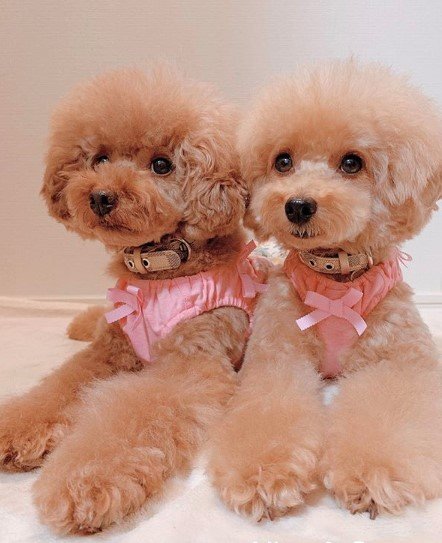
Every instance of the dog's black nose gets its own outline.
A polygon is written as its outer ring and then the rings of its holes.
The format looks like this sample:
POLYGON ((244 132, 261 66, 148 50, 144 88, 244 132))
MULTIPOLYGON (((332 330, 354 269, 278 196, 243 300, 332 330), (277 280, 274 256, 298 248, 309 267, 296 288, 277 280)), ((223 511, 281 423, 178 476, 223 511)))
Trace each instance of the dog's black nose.
POLYGON ((302 224, 308 222, 315 213, 317 209, 317 205, 316 201, 311 198, 291 198, 286 202, 285 207, 285 212, 288 219, 293 223, 301 225, 302 224))
POLYGON ((89 200, 91 209, 94 213, 99 216, 103 216, 109 213, 115 207, 116 203, 116 199, 115 195, 109 192, 101 191, 95 191, 90 194, 89 200))

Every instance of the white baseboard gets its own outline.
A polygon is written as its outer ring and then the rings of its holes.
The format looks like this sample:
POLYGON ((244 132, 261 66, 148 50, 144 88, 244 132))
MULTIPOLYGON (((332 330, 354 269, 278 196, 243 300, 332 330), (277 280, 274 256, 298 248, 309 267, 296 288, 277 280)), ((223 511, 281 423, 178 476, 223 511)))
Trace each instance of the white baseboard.
POLYGON ((57 295, 49 296, 33 296, 28 298, 36 301, 47 302, 52 302, 75 303, 88 304, 92 305, 103 304, 106 302, 105 294, 101 295, 77 295, 55 296, 57 295))
POLYGON ((442 292, 416 292, 414 296, 415 303, 419 306, 438 306, 442 307, 442 292))

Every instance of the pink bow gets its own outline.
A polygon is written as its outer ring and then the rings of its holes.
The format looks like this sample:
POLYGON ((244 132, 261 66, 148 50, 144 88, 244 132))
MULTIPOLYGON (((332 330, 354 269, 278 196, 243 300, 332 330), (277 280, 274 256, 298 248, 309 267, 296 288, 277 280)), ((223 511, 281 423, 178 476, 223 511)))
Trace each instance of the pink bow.
POLYGON ((256 244, 252 239, 243 249, 240 255, 240 261, 238 265, 238 270, 241 278, 243 294, 244 298, 254 298, 257 292, 261 293, 265 291, 268 285, 259 283, 253 280, 251 273, 251 265, 247 258, 256 247, 256 244))
POLYGON ((123 305, 117 307, 104 315, 109 324, 117 321, 134 313, 138 313, 136 319, 131 323, 133 328, 138 324, 139 320, 143 318, 142 314, 143 302, 143 291, 137 287, 130 285, 128 285, 126 290, 115 288, 108 289, 107 299, 114 303, 122 303, 123 305))
POLYGON ((132 285, 128 285, 125 290, 116 288, 108 289, 107 299, 113 302, 122 304, 104 315, 108 323, 112 323, 121 319, 127 316, 127 322, 123 327, 124 330, 127 326, 130 330, 130 337, 133 348, 142 361, 151 361, 151 356, 149 346, 149 337, 143 313, 143 309, 144 299, 142 290, 132 285))
POLYGON ((316 309, 314 311, 296 320, 297 326, 303 331, 331 316, 335 316, 347 320, 355 329, 360 337, 367 327, 366 323, 359 313, 351 308, 363 297, 362 292, 351 287, 347 293, 337 300, 333 300, 316 292, 311 291, 307 291, 306 297, 303 303, 316 309))
POLYGON ((399 261, 406 267, 408 267, 406 263, 409 262, 411 262, 413 259, 411 255, 399 249, 397 251, 397 256, 399 261))

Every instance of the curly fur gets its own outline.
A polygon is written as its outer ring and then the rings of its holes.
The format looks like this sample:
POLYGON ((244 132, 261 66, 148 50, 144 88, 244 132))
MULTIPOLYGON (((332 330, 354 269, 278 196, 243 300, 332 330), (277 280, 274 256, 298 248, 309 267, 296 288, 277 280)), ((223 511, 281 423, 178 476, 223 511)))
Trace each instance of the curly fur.
POLYGON ((67 331, 68 337, 75 340, 84 341, 92 341, 95 337, 98 328, 98 324, 103 317, 106 310, 106 308, 101 306, 92 306, 75 316, 68 326, 67 331))
MULTIPOLYGON (((303 501, 303 496, 321 479, 342 504, 354 513, 368 511, 373 519, 379 512, 398 513, 404 505, 442 495, 442 378, 435 346, 411 299, 411 289, 404 283, 398 284, 367 317, 368 330, 340 359, 344 374, 339 395, 328 412, 320 403, 318 366, 324 347, 314 328, 301 333, 294 321, 309 312, 282 271, 276 271, 256 309, 256 324, 245 355, 240 387, 220 425, 214 431, 209 470, 222 497, 232 509, 255 518, 283 514, 303 501)), ((376 64, 363 65, 351 61, 326 64, 276 82, 261 92, 245 116, 238 137, 243 173, 252 196, 246 219, 262 240, 274 236, 286 249, 371 252, 376 263, 383 261, 394 247, 419 233, 430 218, 442 191, 442 119, 436 106, 403 78, 376 64), (295 228, 285 215, 284 204, 291 197, 316 199, 317 212, 307 225, 295 228), (358 153, 364 160, 364 168, 353 176, 339 170, 341 158, 348 153, 358 153), (290 152, 295 166, 283 175, 273 167, 276 155, 290 152), (311 237, 296 237, 300 228, 311 237)))
MULTIPOLYGON (((21 398, 13 398, 0 407, 0 467, 6 470, 27 470, 41 465, 46 454, 51 453, 33 490, 41 519, 61 533, 89 533, 100 530, 140 508, 147 499, 160 492, 165 479, 189 466, 208 429, 236 388, 235 366, 241 361, 249 317, 240 308, 222 307, 177 325, 173 332, 156 345, 157 361, 148 368, 139 360, 118 325, 107 325, 96 308, 76 318, 68 330, 71 337, 94 341, 21 398)), ((120 251, 126 246, 137 245, 174 233, 191 241, 193 257, 176 271, 149 274, 151 279, 194 274, 237 258, 245 240, 240 226, 247 191, 240 175, 234 143, 235 113, 209 85, 189 81, 163 69, 147 74, 132 70, 110 72, 78 87, 61 103, 54 114, 42 192, 52 216, 82 237, 100 240, 113 256, 108 270, 116 277, 129 276, 120 251), (101 219, 91 210, 89 197, 96 190, 112 191, 116 198, 116 207, 101 219), (149 168, 153 158, 164 155, 174 164, 170 174, 158 176, 149 168), (96 157, 106 154, 109 162, 97 162, 96 157)))

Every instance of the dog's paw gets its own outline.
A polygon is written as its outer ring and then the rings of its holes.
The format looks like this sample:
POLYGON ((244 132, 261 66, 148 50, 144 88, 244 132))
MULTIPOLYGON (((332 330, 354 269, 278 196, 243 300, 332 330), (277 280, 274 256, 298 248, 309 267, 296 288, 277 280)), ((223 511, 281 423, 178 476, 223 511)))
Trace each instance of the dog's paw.
POLYGON ((341 470, 329 470, 324 477, 324 486, 331 491, 337 500, 353 514, 360 513, 368 513, 371 519, 375 519, 380 513, 386 513, 399 514, 405 505, 422 503, 425 499, 424 493, 417 484, 403 480, 399 477, 392 476, 386 468, 374 468, 359 476, 348 474, 341 470))
POLYGON ((159 450, 140 451, 134 450, 121 456, 108 457, 99 458, 82 463, 81 451, 73 451, 75 458, 74 462, 69 456, 69 450, 66 449, 51 457, 44 467, 41 475, 34 485, 34 499, 41 521, 48 525, 55 531, 61 534, 90 534, 100 531, 113 524, 122 522, 124 518, 140 509, 149 497, 157 492, 161 485, 164 472, 163 455, 159 450))
POLYGON ((66 424, 58 423, 49 417, 45 417, 44 413, 25 398, 16 398, 0 407, 0 469, 6 471, 28 471, 40 466, 45 456, 50 453, 66 432, 66 424))
POLYGON ((257 466, 245 465, 241 471, 236 468, 226 466, 225 471, 215 470, 212 474, 213 481, 225 503, 233 510, 239 514, 250 517, 258 521, 266 518, 270 520, 284 515, 303 503, 305 495, 309 493, 316 488, 316 477, 317 457, 312 451, 301 449, 292 453, 290 458, 276 460, 272 462, 267 461, 257 466))
POLYGON ((81 341, 92 341, 97 335, 99 328, 99 324, 106 310, 106 308, 102 306, 92 306, 75 316, 68 326, 67 329, 67 334, 70 339, 81 341))

